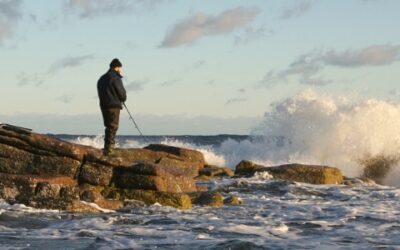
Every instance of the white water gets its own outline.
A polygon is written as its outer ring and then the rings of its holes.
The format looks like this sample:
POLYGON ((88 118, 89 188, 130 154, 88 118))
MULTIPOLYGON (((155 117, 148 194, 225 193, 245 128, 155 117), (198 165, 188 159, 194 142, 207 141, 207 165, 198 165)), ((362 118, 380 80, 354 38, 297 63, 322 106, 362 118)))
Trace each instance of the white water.
POLYGON ((324 164, 338 167, 348 176, 358 176, 361 170, 359 162, 368 158, 376 156, 392 157, 400 155, 400 105, 396 103, 391 103, 384 101, 371 99, 353 103, 343 97, 339 98, 318 94, 312 91, 305 91, 292 98, 287 99, 279 103, 274 104, 270 112, 265 113, 264 121, 252 133, 263 136, 263 140, 258 143, 227 141, 222 145, 219 151, 226 159, 229 165, 233 164, 242 159, 254 160, 268 165, 293 162, 313 164, 324 164), (276 137, 282 137, 281 141, 277 142, 276 137))
MULTIPOLYGON (((210 145, 195 145, 176 140, 166 139, 156 142, 181 147, 192 148, 201 151, 209 164, 233 167, 242 160, 251 160, 266 165, 274 165, 292 162, 335 166, 339 168, 348 176, 360 176, 362 169, 360 161, 376 156, 391 157, 400 155, 400 104, 372 99, 355 102, 343 97, 336 97, 318 94, 312 91, 304 91, 295 96, 272 105, 271 111, 265 113, 264 121, 252 131, 252 135, 258 136, 256 140, 235 141, 230 138, 217 147, 210 145)), ((76 142, 101 148, 103 143, 101 135, 93 139, 87 138, 78 138, 76 142)), ((397 185, 400 175, 399 166, 394 166, 392 174, 387 180, 388 184, 397 185)), ((138 141, 128 140, 121 147, 142 147, 148 145, 138 141)))

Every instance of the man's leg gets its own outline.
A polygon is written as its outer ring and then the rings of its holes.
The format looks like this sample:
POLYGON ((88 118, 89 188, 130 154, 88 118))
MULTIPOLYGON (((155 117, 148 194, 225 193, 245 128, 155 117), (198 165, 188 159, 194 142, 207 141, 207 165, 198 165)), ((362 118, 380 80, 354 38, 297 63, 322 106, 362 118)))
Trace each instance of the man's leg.
POLYGON ((105 129, 104 150, 104 154, 106 155, 110 154, 115 147, 115 138, 117 130, 118 130, 119 122, 120 109, 118 108, 112 108, 110 109, 104 109, 102 110, 105 129))

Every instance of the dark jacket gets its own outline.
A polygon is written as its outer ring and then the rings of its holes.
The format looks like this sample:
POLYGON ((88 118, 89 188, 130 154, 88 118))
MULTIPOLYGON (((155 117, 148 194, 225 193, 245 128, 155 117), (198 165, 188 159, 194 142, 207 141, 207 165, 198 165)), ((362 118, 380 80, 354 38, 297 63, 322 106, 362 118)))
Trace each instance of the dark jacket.
POLYGON ((125 89, 121 80, 122 76, 117 72, 111 69, 109 71, 99 78, 97 86, 99 99, 100 99, 100 106, 102 109, 111 108, 122 108, 122 102, 125 102, 127 98, 125 89))

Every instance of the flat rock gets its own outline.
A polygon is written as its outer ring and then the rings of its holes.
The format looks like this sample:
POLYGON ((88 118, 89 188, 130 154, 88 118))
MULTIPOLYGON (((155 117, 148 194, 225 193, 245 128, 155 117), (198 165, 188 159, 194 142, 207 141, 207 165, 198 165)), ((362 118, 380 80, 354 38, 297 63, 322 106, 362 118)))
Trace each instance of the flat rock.
POLYGON ((325 166, 313 165, 294 164, 290 164, 282 165, 274 167, 267 167, 247 161, 243 161, 236 167, 235 174, 239 176, 249 176, 253 175, 258 172, 267 172, 272 175, 275 179, 279 179, 291 181, 301 182, 313 184, 339 184, 343 182, 343 177, 341 172, 338 168, 325 166))

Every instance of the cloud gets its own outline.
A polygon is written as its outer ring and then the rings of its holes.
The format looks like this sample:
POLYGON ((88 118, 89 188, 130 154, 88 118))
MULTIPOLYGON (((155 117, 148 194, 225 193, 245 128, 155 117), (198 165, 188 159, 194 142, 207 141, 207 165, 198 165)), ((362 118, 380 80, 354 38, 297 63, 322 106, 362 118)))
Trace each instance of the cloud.
POLYGON ((177 23, 166 35, 160 46, 165 48, 182 46, 191 44, 205 36, 211 36, 228 34, 239 28, 246 26, 249 23, 259 14, 259 10, 255 8, 236 7, 238 8, 229 9, 216 16, 210 15, 200 12, 196 13, 189 17, 177 23))
POLYGON ((25 72, 21 72, 17 77, 17 81, 18 79, 17 85, 23 87, 21 86, 26 86, 32 84, 36 86, 39 86, 43 84, 44 80, 42 77, 40 77, 38 73, 30 74, 29 74, 25 72))
POLYGON ((21 7, 22 0, 0 0, 0 44, 6 39, 10 38, 15 32, 16 27, 21 18, 22 18, 21 7))
POLYGON ((146 80, 136 80, 138 81, 133 81, 126 85, 125 88, 129 93, 129 91, 136 92, 143 91, 144 89, 144 85, 145 85, 150 81, 146 80))
POLYGON ((173 80, 168 80, 161 83, 160 85, 163 87, 169 87, 174 85, 180 82, 180 79, 171 79, 173 80))
POLYGON ((400 60, 400 46, 394 45, 374 45, 362 49, 356 50, 337 51, 333 50, 323 51, 315 51, 302 55, 289 65, 287 69, 279 71, 274 71, 272 70, 267 73, 261 83, 270 86, 278 83, 287 82, 291 76, 298 76, 301 84, 318 85, 322 86, 332 83, 332 80, 327 80, 317 75, 328 66, 347 68, 353 68, 369 66, 382 66, 392 64, 400 60))
POLYGON ((197 61, 191 65, 186 68, 185 71, 191 71, 199 69, 205 66, 206 65, 206 61, 204 60, 200 60, 198 61, 197 61))
POLYGON ((264 27, 255 28, 253 27, 249 27, 245 28, 241 35, 239 35, 235 36, 234 44, 237 45, 245 45, 249 43, 251 41, 259 40, 260 39, 270 37, 275 33, 273 30, 266 30, 266 28, 264 27))
POLYGON ((343 67, 350 67, 373 66, 379 66, 391 64, 399 60, 400 58, 400 46, 384 45, 375 45, 363 49, 354 51, 350 50, 343 52, 329 51, 324 55, 320 55, 320 60, 322 60, 326 63, 332 65, 343 67))
POLYGON ((302 15, 311 9, 316 2, 315 0, 308 0, 304 1, 297 1, 296 4, 285 9, 282 13, 280 17, 280 19, 290 19, 290 18, 302 16, 302 15))
POLYGON ((91 54, 87 55, 74 57, 66 57, 59 60, 53 63, 50 67, 48 71, 49 73, 53 74, 62 69, 73 67, 76 67, 81 65, 86 61, 94 59, 94 56, 91 54))
POLYGON ((71 103, 72 99, 73 101, 74 96, 72 95, 64 95, 57 97, 56 100, 64 103, 67 104, 71 103))
POLYGON ((150 10, 156 7, 158 5, 169 0, 120 0, 116 1, 104 0, 66 0, 65 5, 67 10, 74 11, 78 13, 79 17, 84 18, 93 18, 98 16, 109 15, 141 11, 145 9, 150 10))
POLYGON ((244 102, 248 100, 247 98, 230 98, 232 99, 228 99, 226 102, 227 106, 228 104, 239 103, 244 102))

